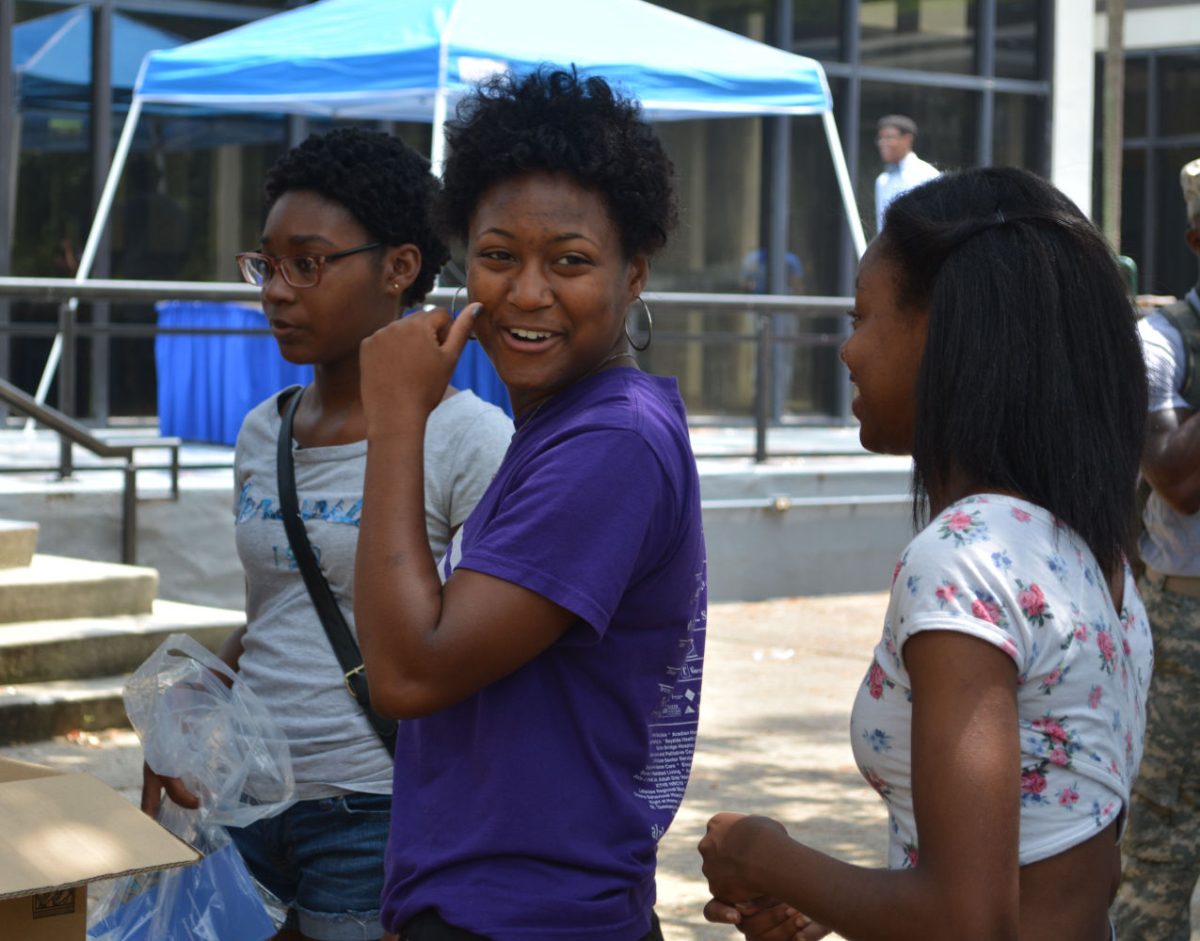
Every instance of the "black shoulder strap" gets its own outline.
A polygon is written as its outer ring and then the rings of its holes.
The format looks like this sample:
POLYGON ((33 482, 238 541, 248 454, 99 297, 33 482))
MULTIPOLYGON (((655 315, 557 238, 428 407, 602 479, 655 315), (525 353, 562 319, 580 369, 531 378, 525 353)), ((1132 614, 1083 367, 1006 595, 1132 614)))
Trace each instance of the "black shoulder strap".
POLYGON ((1177 329, 1181 337, 1185 353, 1185 373, 1183 385, 1179 392, 1192 408, 1200 410, 1200 372, 1197 368, 1197 364, 1200 360, 1200 311, 1196 310, 1184 299, 1158 309, 1160 313, 1177 329))
POLYGON ((359 704, 390 754, 394 756, 396 722, 378 715, 371 709, 369 690, 360 651, 312 550, 299 510, 295 481, 292 448, 292 431, 294 416, 304 389, 295 386, 283 412, 277 446, 277 476, 282 518, 291 549, 313 603, 343 672, 347 691, 359 704))

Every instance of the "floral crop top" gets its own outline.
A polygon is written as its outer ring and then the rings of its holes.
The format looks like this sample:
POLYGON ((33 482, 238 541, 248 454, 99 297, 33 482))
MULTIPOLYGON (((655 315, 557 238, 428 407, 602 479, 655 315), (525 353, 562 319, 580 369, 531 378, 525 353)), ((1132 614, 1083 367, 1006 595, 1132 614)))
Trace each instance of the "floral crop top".
POLYGON ((1146 614, 1126 564, 1123 608, 1118 618, 1096 559, 1079 536, 1039 506, 1006 495, 971 496, 949 507, 911 541, 896 566, 882 639, 855 702, 851 722, 852 744, 859 769, 888 805, 890 828, 889 865, 893 868, 914 868, 919 856, 911 790, 911 689, 902 654, 905 642, 919 631, 948 630, 964 632, 1002 649, 1016 662, 1021 753, 1020 802, 1019 862, 1022 866, 1054 855, 1082 842, 1116 819, 1127 800, 1142 755, 1146 697, 1153 665, 1152 641, 1146 614))

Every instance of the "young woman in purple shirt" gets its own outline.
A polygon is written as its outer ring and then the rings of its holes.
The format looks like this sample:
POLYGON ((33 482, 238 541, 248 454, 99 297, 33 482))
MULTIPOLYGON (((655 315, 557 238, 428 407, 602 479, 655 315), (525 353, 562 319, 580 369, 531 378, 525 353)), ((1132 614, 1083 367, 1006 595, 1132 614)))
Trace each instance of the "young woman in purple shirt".
POLYGON ((401 718, 383 908, 385 925, 407 939, 626 941, 662 938, 653 912, 656 847, 683 797, 695 740, 706 611, 706 577, 698 482, 683 406, 673 379, 644 375, 637 367, 625 323, 640 310, 651 256, 663 246, 675 217, 671 163, 634 102, 620 98, 600 79, 546 69, 524 78, 498 76, 465 100, 448 132, 449 150, 439 211, 446 234, 466 246, 468 305, 456 320, 443 309, 413 316, 377 332, 362 347, 362 385, 369 445, 354 606, 374 702, 380 711, 401 718), (424 426, 471 334, 483 344, 510 393, 518 427, 502 466, 438 567, 423 552, 421 448, 424 426))

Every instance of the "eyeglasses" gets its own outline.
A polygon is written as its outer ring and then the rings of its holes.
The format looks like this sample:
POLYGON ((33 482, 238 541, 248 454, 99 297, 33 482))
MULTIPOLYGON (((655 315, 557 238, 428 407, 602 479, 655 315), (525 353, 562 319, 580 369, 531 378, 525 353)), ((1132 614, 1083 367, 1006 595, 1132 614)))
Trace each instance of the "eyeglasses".
POLYGON ((257 287, 264 287, 277 271, 281 273, 286 283, 295 288, 316 287, 320 282, 324 265, 330 261, 383 246, 378 242, 374 242, 331 254, 300 254, 276 258, 259 252, 243 252, 235 256, 240 272, 246 282, 257 287))

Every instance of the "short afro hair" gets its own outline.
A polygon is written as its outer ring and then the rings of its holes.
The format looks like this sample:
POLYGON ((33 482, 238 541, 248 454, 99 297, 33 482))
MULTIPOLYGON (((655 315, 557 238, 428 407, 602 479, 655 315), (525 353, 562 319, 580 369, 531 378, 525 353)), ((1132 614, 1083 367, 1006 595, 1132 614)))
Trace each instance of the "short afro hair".
POLYGON ((438 189, 437 180, 429 173, 429 163, 408 145, 385 133, 358 127, 342 127, 323 134, 314 134, 282 156, 268 171, 265 188, 267 210, 286 192, 300 190, 312 191, 344 207, 367 232, 372 240, 391 246, 414 244, 421 253, 421 269, 401 298, 405 306, 420 303, 433 286, 438 271, 449 258, 448 248, 432 227, 431 206, 438 189))
POLYGON ((442 192, 436 204, 437 223, 446 237, 466 240, 470 220, 486 190, 501 181, 537 172, 562 173, 601 195, 619 234, 625 257, 651 256, 664 246, 678 216, 673 187, 674 167, 654 130, 644 121, 638 101, 619 96, 603 78, 543 67, 521 78, 507 72, 487 80, 459 103, 455 119, 445 128, 449 154, 444 170, 442 192))

